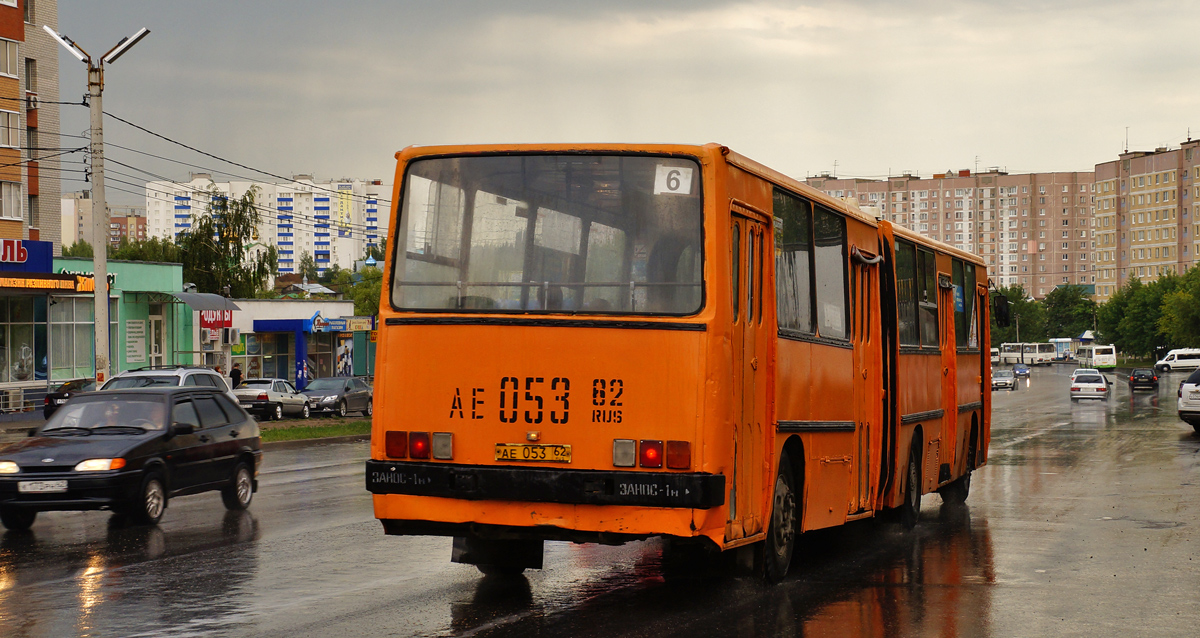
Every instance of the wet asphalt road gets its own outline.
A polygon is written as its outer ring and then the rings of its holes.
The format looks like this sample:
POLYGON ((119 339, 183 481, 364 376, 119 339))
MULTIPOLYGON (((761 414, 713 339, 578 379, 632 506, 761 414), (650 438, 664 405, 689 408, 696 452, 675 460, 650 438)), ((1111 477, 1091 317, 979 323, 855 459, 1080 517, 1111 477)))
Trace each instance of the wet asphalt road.
POLYGON ((1112 401, 1072 404, 1067 397, 1069 368, 1038 368, 1017 392, 997 392, 990 463, 976 472, 967 508, 943 508, 937 495, 925 496, 919 528, 908 534, 885 522, 867 521, 803 536, 797 562, 785 583, 770 588, 736 572, 702 580, 663 580, 657 541, 609 547, 548 543, 544 568, 517 580, 483 579, 473 567, 450 564, 447 538, 386 538, 374 518, 361 480, 366 444, 323 444, 270 451, 250 512, 226 513, 216 493, 174 500, 159 527, 121 527, 106 513, 42 513, 30 534, 5 534, 0 541, 0 637, 116 636, 389 636, 434 635, 513 636, 1188 636, 1200 634, 1200 438, 1173 414, 1178 374, 1165 377, 1159 393, 1131 396, 1117 372, 1112 401))

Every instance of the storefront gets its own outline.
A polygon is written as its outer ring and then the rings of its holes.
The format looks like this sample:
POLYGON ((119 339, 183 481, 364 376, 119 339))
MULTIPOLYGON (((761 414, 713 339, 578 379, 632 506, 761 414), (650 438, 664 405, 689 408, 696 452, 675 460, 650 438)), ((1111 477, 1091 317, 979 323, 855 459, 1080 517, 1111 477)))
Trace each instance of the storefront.
POLYGON ((238 339, 228 347, 228 364, 239 364, 245 378, 281 378, 290 380, 301 390, 310 379, 337 376, 362 376, 370 374, 367 362, 373 349, 369 343, 369 332, 374 328, 373 317, 353 317, 353 302, 321 300, 253 300, 239 299, 234 301, 241 310, 231 313, 230 326, 236 330, 238 339))
MULTIPOLYGON (((110 296, 110 357, 112 373, 141 367, 192 364, 194 352, 192 333, 193 309, 179 298, 182 285, 182 264, 109 260, 108 264, 110 296)), ((50 315, 51 344, 50 381, 55 382, 94 376, 94 308, 92 295, 56 294, 51 298, 50 315)), ((54 272, 63 276, 75 276, 91 283, 93 270, 90 258, 60 258, 53 259, 54 272)))

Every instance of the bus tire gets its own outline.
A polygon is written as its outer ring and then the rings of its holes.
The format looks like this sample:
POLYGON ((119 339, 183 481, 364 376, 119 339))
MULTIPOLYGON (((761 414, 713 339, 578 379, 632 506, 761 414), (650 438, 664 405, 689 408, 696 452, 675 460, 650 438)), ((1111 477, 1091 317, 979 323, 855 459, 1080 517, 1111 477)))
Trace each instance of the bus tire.
POLYGON ((798 524, 797 496, 791 463, 787 452, 783 452, 780 458, 774 493, 771 517, 766 539, 760 544, 759 555, 762 576, 766 582, 778 583, 786 576, 794 553, 798 524))
POLYGON ((910 453, 906 476, 904 500, 900 507, 900 520, 903 527, 910 530, 915 528, 920 516, 921 486, 921 475, 919 458, 920 454, 918 445, 914 445, 910 453))
POLYGON ((961 505, 965 503, 969 495, 971 477, 971 473, 969 472, 939 489, 938 492, 945 504, 952 505, 961 505))

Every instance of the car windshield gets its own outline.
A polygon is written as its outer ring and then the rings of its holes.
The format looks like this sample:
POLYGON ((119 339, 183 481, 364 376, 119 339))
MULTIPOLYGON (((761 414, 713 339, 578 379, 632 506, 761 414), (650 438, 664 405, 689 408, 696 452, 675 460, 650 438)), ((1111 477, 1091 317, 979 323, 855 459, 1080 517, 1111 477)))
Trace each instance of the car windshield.
POLYGON ((1136 376, 1153 376, 1153 371, 1146 369, 1136 369, 1131 373, 1136 376))
POLYGON ((86 391, 94 389, 94 381, 88 380, 75 380, 64 383, 54 390, 57 392, 71 392, 86 391))
POLYGON ((689 158, 590 154, 533 154, 419 159, 408 165, 397 241, 402 248, 395 261, 391 302, 401 309, 542 313, 598 313, 686 315, 699 311, 702 300, 702 208, 699 164, 689 158))
POLYGON ((1014 371, 1015 370, 1028 370, 1028 367, 1024 365, 1020 364, 1013 366, 1014 371))
POLYGON ((1100 384, 1105 382, 1099 377, 1095 375, 1085 374, 1086 375, 1081 375, 1076 378, 1076 382, 1082 384, 1100 384))
POLYGON ((1200 384, 1200 369, 1198 369, 1189 375, 1185 381, 1185 383, 1191 384, 1195 385, 1200 384))
POLYGON ((53 414, 40 431, 44 433, 51 433, 55 430, 73 430, 84 429, 91 430, 107 427, 137 427, 147 430, 162 430, 165 426, 165 412, 164 405, 160 400, 144 399, 114 399, 100 395, 74 399, 53 414))
POLYGON ((175 386, 179 385, 179 377, 172 375, 155 375, 151 376, 132 376, 115 378, 106 383, 103 389, 108 390, 126 389, 159 386, 175 386))
POLYGON ((1009 370, 1000 370, 995 372, 994 377, 999 378, 1009 378, 1013 377, 1013 372, 1009 370))
POLYGON ((247 380, 242 383, 242 387, 264 387, 269 388, 273 385, 273 380, 269 379, 253 379, 251 380, 247 380))
POLYGON ((348 380, 343 378, 324 378, 311 381, 306 387, 304 391, 319 391, 336 392, 343 389, 348 380))

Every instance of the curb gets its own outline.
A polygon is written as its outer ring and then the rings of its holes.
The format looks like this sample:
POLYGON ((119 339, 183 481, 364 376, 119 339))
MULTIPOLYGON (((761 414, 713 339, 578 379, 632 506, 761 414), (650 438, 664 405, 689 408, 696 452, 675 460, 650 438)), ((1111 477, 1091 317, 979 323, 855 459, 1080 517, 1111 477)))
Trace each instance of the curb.
POLYGON ((359 435, 348 435, 344 436, 303 439, 262 443, 261 446, 263 450, 274 449, 287 449, 307 447, 318 444, 331 443, 344 443, 366 441, 370 441, 370 434, 363 434, 359 435))

